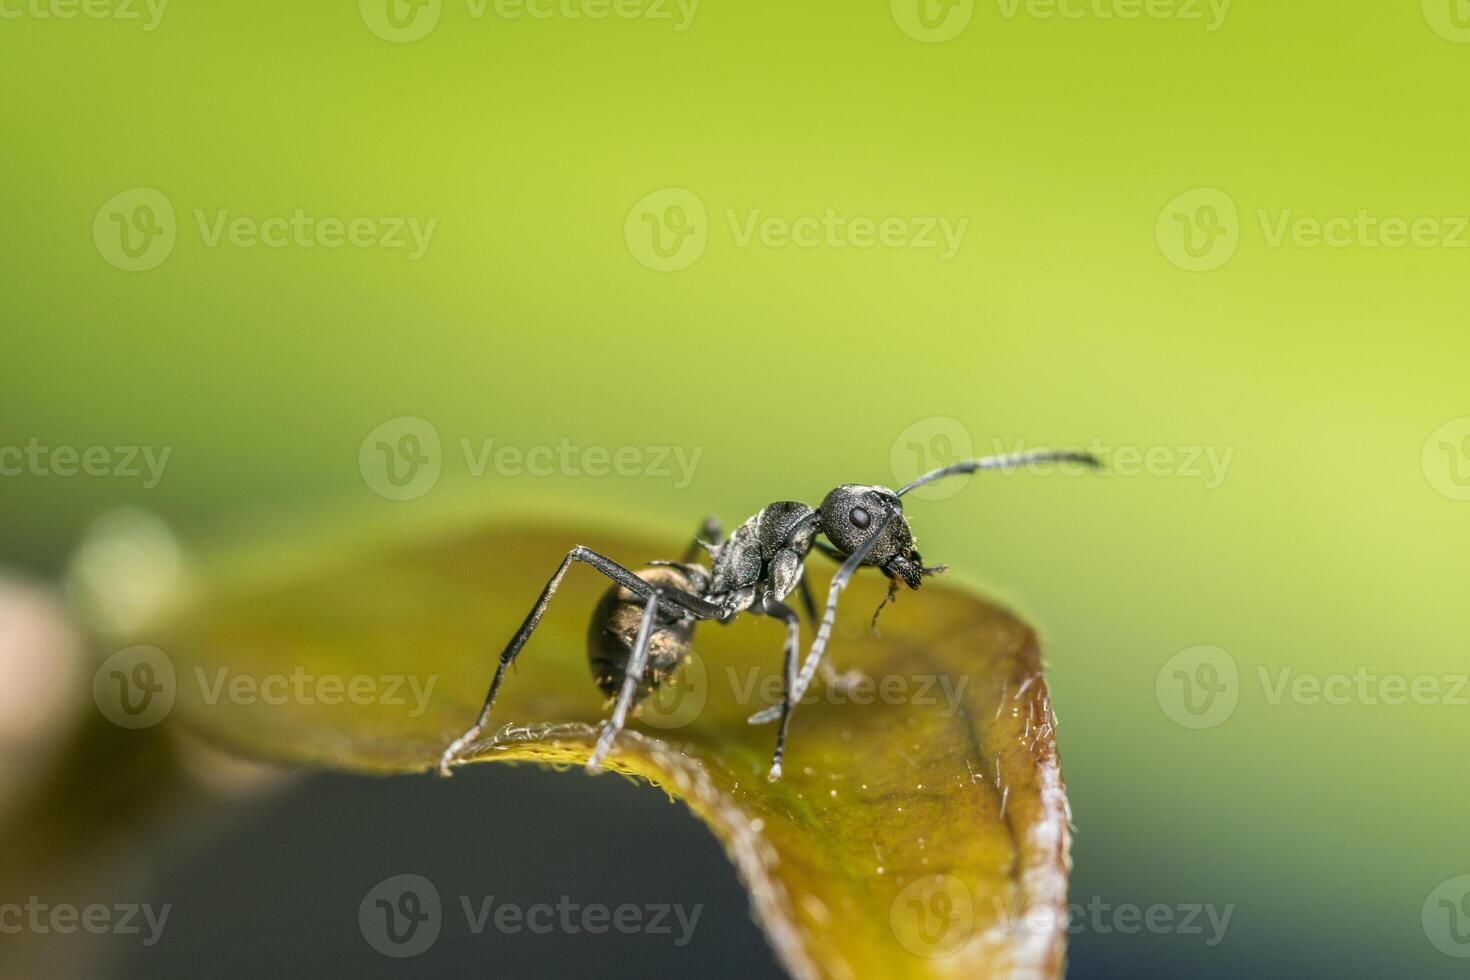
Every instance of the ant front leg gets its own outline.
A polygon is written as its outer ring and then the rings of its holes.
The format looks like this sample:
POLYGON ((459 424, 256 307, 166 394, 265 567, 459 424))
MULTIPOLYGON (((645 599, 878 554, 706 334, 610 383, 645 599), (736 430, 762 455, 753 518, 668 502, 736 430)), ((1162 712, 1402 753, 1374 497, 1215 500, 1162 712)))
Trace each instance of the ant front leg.
POLYGON ((441 755, 438 766, 439 775, 446 777, 451 776, 451 766, 462 751, 482 734, 488 722, 492 707, 507 668, 512 664, 536 628, 567 571, 575 561, 587 564, 638 596, 660 604, 671 615, 707 619, 718 618, 722 611, 720 607, 695 596, 680 592, 659 591, 628 569, 588 548, 577 546, 571 550, 551 577, 520 627, 500 656, 497 668, 476 722, 451 743, 441 755))
MULTIPOLYGON (((824 684, 831 690, 842 695, 850 695, 867 677, 862 671, 855 669, 839 672, 831 662, 823 659, 820 666, 824 684)), ((799 589, 803 607, 814 630, 819 626, 815 600, 807 577, 804 573, 800 580, 799 589)), ((772 706, 754 714, 747 721, 751 724, 764 724, 778 719, 780 706, 772 706)), ((815 543, 816 548, 840 563, 845 558, 821 541, 815 543)), ((876 625, 876 612, 874 619, 876 625)))
MULTIPOLYGON (((826 607, 811 648, 798 676, 793 700, 800 701, 823 659, 835 620, 839 596, 894 519, 893 512, 887 511, 876 527, 855 551, 844 559, 840 568, 830 583, 826 607)), ((751 724, 764 724, 780 716, 775 709, 768 708, 751 716, 747 722, 751 724)), ((832 554, 828 549, 822 548, 825 553, 832 554)), ((824 678, 829 673, 824 669, 824 678)))

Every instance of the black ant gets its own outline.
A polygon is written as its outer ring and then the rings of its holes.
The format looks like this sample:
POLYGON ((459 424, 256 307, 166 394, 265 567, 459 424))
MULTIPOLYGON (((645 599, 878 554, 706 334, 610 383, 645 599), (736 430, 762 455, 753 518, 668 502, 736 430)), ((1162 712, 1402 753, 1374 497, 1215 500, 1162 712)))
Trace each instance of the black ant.
POLYGON ((880 611, 896 595, 899 583, 918 590, 924 577, 944 571, 946 566, 924 567, 899 499, 914 489, 947 476, 1046 462, 1074 462, 1097 468, 1101 463, 1089 453, 1040 451, 964 461, 929 472, 896 491, 885 487, 849 484, 831 490, 817 509, 793 500, 772 503, 740 525, 722 544, 717 521, 708 519, 687 554, 679 562, 657 561, 638 574, 589 548, 577 546, 568 553, 502 654, 477 722, 443 751, 438 770, 445 777, 461 751, 482 734, 504 675, 537 626, 567 570, 575 562, 586 563, 616 582, 596 605, 589 627, 588 656, 597 685, 615 704, 586 766, 594 773, 624 726, 629 711, 662 684, 690 653, 695 622, 712 619, 726 625, 744 611, 782 620, 786 625, 783 696, 779 704, 750 716, 751 724, 780 721, 769 779, 780 779, 785 740, 793 706, 801 700, 821 661, 834 623, 839 595, 859 566, 878 566, 891 582, 880 611), (813 547, 842 564, 829 587, 826 607, 813 643, 798 676, 799 616, 782 601, 799 588, 809 617, 815 622, 815 605, 803 574, 805 560, 813 547), (710 554, 710 568, 692 562, 700 547, 710 554))

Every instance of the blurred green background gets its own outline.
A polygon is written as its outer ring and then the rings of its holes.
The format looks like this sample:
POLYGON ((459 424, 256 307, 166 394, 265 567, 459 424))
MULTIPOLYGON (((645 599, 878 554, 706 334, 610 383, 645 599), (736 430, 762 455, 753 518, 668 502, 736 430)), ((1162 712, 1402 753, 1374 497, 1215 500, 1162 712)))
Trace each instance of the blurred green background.
POLYGON ((839 481, 895 482, 962 449, 1095 446, 1121 464, 1110 476, 991 475, 908 509, 926 555, 1015 602, 1045 629, 1076 826, 1076 900, 1235 906, 1224 943, 1165 939, 1208 973, 1452 976, 1464 964, 1438 950, 1420 913, 1440 883, 1470 871, 1466 779, 1465 543, 1470 526, 1467 296, 1470 13, 1463 3, 1325 3, 1152 4, 1127 20, 1128 0, 1065 5, 958 4, 852 3, 629 4, 600 19, 446 3, 396 7, 397 31, 373 4, 169 3, 158 20, 37 17, 39 0, 0 0, 4 362, 0 446, 168 448, 162 478, 66 475, 62 459, 0 477, 0 558, 11 568, 56 575, 94 517, 122 503, 159 513, 192 542, 248 532, 283 517, 349 510, 385 527, 464 505, 489 511, 550 502, 685 529, 712 512, 731 526, 774 498, 817 499, 839 481), (394 217, 436 222, 426 248, 250 246, 209 238, 221 212, 257 221, 298 212, 390 233, 394 217), (638 447, 636 475, 529 474, 465 459, 490 439, 495 447, 638 447), (1436 679, 1436 703, 1387 705, 1356 688, 1343 705, 1272 694, 1283 670, 1320 679, 1362 673, 1436 679), (1171 657, 1203 645, 1221 648, 1239 675, 1184 670, 1236 706, 1208 728, 1181 725, 1171 657), (426 432, 438 436, 438 481, 387 500, 378 443, 426 432), (787 221, 831 212, 849 223, 802 246, 744 232, 753 215, 787 221), (173 228, 174 248, 151 269, 168 235, 134 261, 121 252, 121 229, 173 228), (967 223, 953 255, 909 241, 932 218, 967 223), (645 447, 676 447, 697 462, 687 483, 661 470, 645 447), (850 219, 898 219, 889 241, 864 246, 850 219), (1350 218, 1333 244, 1313 245, 1306 219, 1350 218), (1153 449, 1147 472, 1125 465, 1153 449))

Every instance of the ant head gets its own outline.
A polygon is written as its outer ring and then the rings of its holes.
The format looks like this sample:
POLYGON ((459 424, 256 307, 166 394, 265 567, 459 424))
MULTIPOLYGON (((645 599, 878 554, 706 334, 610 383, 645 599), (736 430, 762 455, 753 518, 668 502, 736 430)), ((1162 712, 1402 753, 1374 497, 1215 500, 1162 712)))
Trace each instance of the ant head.
POLYGON ((881 568, 886 574, 901 580, 911 589, 918 589, 924 571, 897 493, 887 487, 851 484, 837 487, 828 493, 819 508, 819 530, 843 556, 854 554, 887 519, 887 526, 861 563, 881 568))
POLYGON ((861 564, 880 567, 891 579, 903 581, 910 589, 917 589, 924 576, 943 572, 944 565, 926 569, 913 545, 913 536, 902 510, 901 497, 914 489, 944 478, 983 470, 1002 469, 1043 462, 1080 464, 1096 469, 1103 465, 1093 454, 1079 451, 1054 451, 1043 449, 1009 455, 960 461, 926 473, 896 491, 885 487, 853 484, 839 486, 828 493, 817 512, 819 530, 843 556, 850 558, 862 550, 861 564))

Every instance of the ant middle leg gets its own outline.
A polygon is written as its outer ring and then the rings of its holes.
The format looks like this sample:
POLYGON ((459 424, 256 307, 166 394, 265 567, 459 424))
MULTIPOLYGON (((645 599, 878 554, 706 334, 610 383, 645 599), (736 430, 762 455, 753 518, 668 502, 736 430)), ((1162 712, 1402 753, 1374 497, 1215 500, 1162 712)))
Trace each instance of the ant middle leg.
POLYGON ((774 782, 782 777, 782 762, 791 713, 795 705, 793 696, 797 683, 797 665, 799 657, 800 637, 799 617, 792 609, 774 598, 770 592, 763 597, 759 610, 762 614, 783 620, 787 629, 783 661, 783 688, 782 699, 778 707, 780 721, 774 753, 768 779, 774 782))
MULTIPOLYGON (((840 684, 854 683, 849 675, 839 675, 822 659, 833 628, 840 594, 894 519, 893 512, 886 512, 876 527, 853 553, 842 560, 842 565, 830 583, 826 607, 811 648, 797 678, 794 700, 800 700, 816 673, 819 665, 823 667, 824 680, 830 683, 835 679, 840 684)), ((748 724, 763 724, 777 719, 779 715, 777 708, 767 708, 750 716, 748 724)), ((820 547, 824 552, 835 558, 835 554, 828 548, 820 547)))
POLYGON ((804 569, 799 582, 799 591, 804 611, 812 628, 816 628, 818 624, 817 608, 809 582, 804 569))

